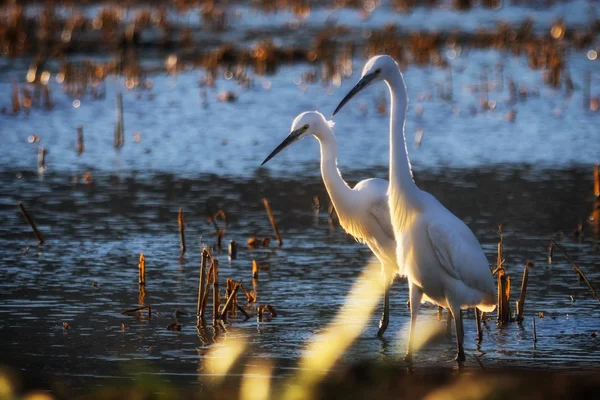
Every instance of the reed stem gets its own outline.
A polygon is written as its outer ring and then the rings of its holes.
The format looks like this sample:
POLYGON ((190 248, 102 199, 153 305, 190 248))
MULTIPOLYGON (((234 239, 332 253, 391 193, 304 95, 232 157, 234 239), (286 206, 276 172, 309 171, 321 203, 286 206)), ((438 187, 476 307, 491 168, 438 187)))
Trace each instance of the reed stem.
POLYGON ((25 208, 22 202, 18 202, 18 206, 22 214, 31 227, 34 233, 38 240, 40 245, 44 244, 44 239, 42 235, 39 231, 34 221, 25 208))
POLYGON ((215 327, 218 323, 219 317, 219 293, 218 270, 218 259, 213 258, 213 324, 215 327))
POLYGON ((265 206, 271 224, 273 228, 280 247, 284 244, 283 243, 281 235, 278 229, 278 227, 275 219, 273 215, 268 201, 267 198, 263 198, 263 202, 265 206))
POLYGON ((186 251, 185 234, 184 217, 183 210, 184 209, 180 208, 178 214, 178 221, 180 240, 180 247, 181 251, 180 256, 184 255, 186 251))
POLYGON ((198 291, 198 295, 197 310, 196 315, 200 315, 202 310, 202 301, 204 297, 205 285, 205 277, 206 267, 208 262, 209 256, 208 251, 205 247, 202 251, 200 269, 199 284, 198 291))

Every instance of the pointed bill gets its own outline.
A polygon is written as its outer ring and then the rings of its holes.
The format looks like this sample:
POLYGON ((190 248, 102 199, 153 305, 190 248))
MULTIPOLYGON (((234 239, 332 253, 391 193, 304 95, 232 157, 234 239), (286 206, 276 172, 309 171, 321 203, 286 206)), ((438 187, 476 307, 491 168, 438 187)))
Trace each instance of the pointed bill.
POLYGON ((262 163, 261 166, 262 166, 291 144, 299 139, 305 131, 304 127, 291 132, 282 142, 281 144, 276 147, 262 163))
POLYGON ((339 104, 333 113, 333 116, 353 97, 359 92, 363 89, 370 84, 377 75, 374 73, 364 75, 358 82, 339 104))

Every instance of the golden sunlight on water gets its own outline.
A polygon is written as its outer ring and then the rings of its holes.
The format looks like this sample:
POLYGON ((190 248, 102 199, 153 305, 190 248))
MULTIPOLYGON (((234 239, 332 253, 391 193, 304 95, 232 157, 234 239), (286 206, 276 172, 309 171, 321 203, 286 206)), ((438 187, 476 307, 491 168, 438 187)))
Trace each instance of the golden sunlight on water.
POLYGON ((218 382, 224 378, 229 370, 244 351, 246 347, 246 342, 239 338, 233 340, 227 341, 221 346, 215 346, 207 355, 207 372, 215 376, 215 382, 218 382))
POLYGON ((289 399, 304 398, 308 397, 314 385, 320 381, 329 371, 335 363, 345 351, 362 332, 370 317, 381 298, 382 292, 381 265, 374 257, 364 271, 356 281, 347 296, 344 304, 335 317, 323 331, 306 348, 299 363, 300 370, 296 379, 297 384, 289 385, 284 398, 289 399))
POLYGON ((264 359, 260 360, 255 360, 256 364, 252 363, 247 366, 244 372, 240 389, 240 400, 268 400, 271 388, 272 362, 264 359))

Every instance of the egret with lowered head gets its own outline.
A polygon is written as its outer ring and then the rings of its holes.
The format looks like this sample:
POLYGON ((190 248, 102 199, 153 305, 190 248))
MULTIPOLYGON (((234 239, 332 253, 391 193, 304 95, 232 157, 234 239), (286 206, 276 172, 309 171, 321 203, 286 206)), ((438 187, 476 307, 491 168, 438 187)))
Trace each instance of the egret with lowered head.
POLYGON ((496 297, 494 281, 485 255, 476 237, 465 224, 448 210, 433 196, 419 189, 414 182, 407 152, 404 128, 408 104, 407 92, 403 76, 394 60, 386 55, 374 57, 368 61, 363 70, 361 79, 339 104, 334 115, 354 96, 364 88, 376 82, 383 81, 387 84, 391 97, 389 186, 388 198, 396 244, 397 263, 404 270, 409 282, 411 317, 407 358, 411 360, 417 313, 422 301, 430 301, 449 309, 454 317, 457 341, 457 361, 464 361, 463 340, 464 336, 461 309, 476 307, 489 313, 495 309, 496 297))
POLYGON ((338 215, 340 223, 345 231, 369 247, 381 263, 384 282, 384 308, 378 331, 379 336, 383 335, 389 323, 389 290, 393 277, 397 274, 402 274, 395 261, 395 251, 396 247, 388 204, 388 182, 381 179, 369 179, 359 182, 354 188, 350 188, 343 179, 337 167, 338 148, 335 136, 332 130, 333 122, 327 120, 320 112, 303 112, 293 122, 291 132, 275 150, 263 161, 263 165, 284 149, 293 143, 309 135, 313 135, 320 142, 321 156, 321 172, 323 180, 329 195, 338 215))

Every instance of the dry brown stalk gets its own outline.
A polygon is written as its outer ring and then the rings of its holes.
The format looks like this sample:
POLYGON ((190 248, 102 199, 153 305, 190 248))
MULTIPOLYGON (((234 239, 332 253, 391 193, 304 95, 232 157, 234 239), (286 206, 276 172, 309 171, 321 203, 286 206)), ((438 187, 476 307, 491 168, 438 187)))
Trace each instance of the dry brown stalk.
POLYGON ((186 251, 185 236, 185 232, 184 219, 183 210, 184 209, 180 208, 178 214, 178 221, 180 240, 180 247, 181 251, 180 255, 182 256, 184 255, 186 251))
POLYGON ((143 306, 132 309, 124 310, 123 309, 120 313, 123 315, 137 315, 141 311, 147 311, 148 313, 148 318, 152 317, 151 316, 151 306, 143 306))
POLYGON ((138 302, 140 305, 144 305, 145 303, 145 295, 146 297, 145 285, 139 285, 139 291, 138 302))
POLYGON ((139 279, 138 281, 139 285, 145 285, 146 281, 145 280, 145 259, 142 252, 140 252, 139 262, 138 266, 139 272, 139 279))
POLYGON ((252 275, 253 279, 258 280, 258 265, 257 263, 253 258, 252 263, 252 275))
POLYGON ((18 202, 18 206, 22 214, 31 227, 34 233, 38 240, 40 245, 44 244, 44 239, 42 235, 37 228, 37 227, 34 221, 25 208, 22 202, 18 202))
POLYGON ((281 235, 278 229, 278 227, 275 219, 273 215, 268 201, 267 198, 263 198, 263 202, 265 206, 271 224, 273 228, 280 247, 284 244, 283 243, 281 235))
POLYGON ((253 303, 256 302, 256 297, 253 293, 249 293, 242 284, 241 287, 242 290, 247 299, 248 304, 249 303, 253 303))
POLYGON ((236 259, 237 257, 237 250, 238 246, 237 242, 236 242, 232 240, 229 244, 228 251, 229 255, 231 259, 236 259))
POLYGON ((40 147, 38 150, 38 170, 40 173, 46 170, 46 164, 45 157, 47 153, 47 151, 44 147, 40 147))
POLYGON ((210 290, 211 279, 215 278, 214 277, 213 275, 214 267, 214 259, 213 261, 211 257, 211 263, 208 271, 206 275, 206 282, 202 299, 200 315, 203 319, 204 318, 204 314, 205 312, 208 299, 208 297, 210 290))
POLYGON ((510 318, 510 278, 506 274, 503 265, 504 261, 503 256, 503 240, 502 227, 499 225, 500 241, 498 244, 497 266, 495 270, 497 274, 498 306, 497 320, 502 324, 509 322, 510 318))
POLYGON ((250 315, 245 311, 243 307, 238 304, 237 306, 236 304, 237 309, 243 314, 246 319, 250 318, 250 315))
POLYGON ((240 282, 236 282, 234 287, 227 299, 224 307, 222 311, 221 310, 220 318, 224 320, 226 316, 226 314, 229 308, 233 302, 239 288, 241 284, 240 282))
POLYGON ((16 82, 13 82, 12 91, 11 102, 12 100, 12 111, 14 114, 18 114, 20 112, 21 108, 20 93, 18 85, 16 82))
POLYGON ((114 147, 119 149, 123 146, 124 142, 124 137, 123 106, 123 97, 121 92, 118 92, 116 100, 117 114, 117 118, 116 122, 114 140, 114 147))
POLYGON ((524 268, 522 283, 521 289, 520 298, 516 303, 517 317, 517 321, 522 321, 523 317, 525 301, 527 290, 528 276, 529 272, 529 268, 533 266, 533 264, 531 261, 527 261, 524 268))
POLYGON ((275 309, 270 305, 266 305, 267 310, 268 310, 272 317, 277 317, 277 313, 275 309))
POLYGON ((567 260, 571 263, 573 271, 577 273, 580 278, 585 282, 592 292, 593 295, 600 304, 600 298, 591 284, 581 269, 575 264, 562 247, 551 238, 550 239, 552 243, 553 243, 555 247, 559 249, 563 255, 567 258, 567 260))
POLYGON ((85 148, 84 143, 83 129, 83 125, 79 125, 77 128, 77 154, 80 155, 82 154, 85 148))
POLYGON ((213 325, 217 325, 219 317, 219 294, 218 271, 218 259, 213 259, 213 325))
POLYGON ((198 290, 198 296, 197 309, 196 316, 201 314, 203 299, 204 299, 205 283, 206 278, 205 277, 206 267, 210 256, 209 255, 208 251, 205 247, 202 251, 202 255, 200 267, 199 285, 198 290))

